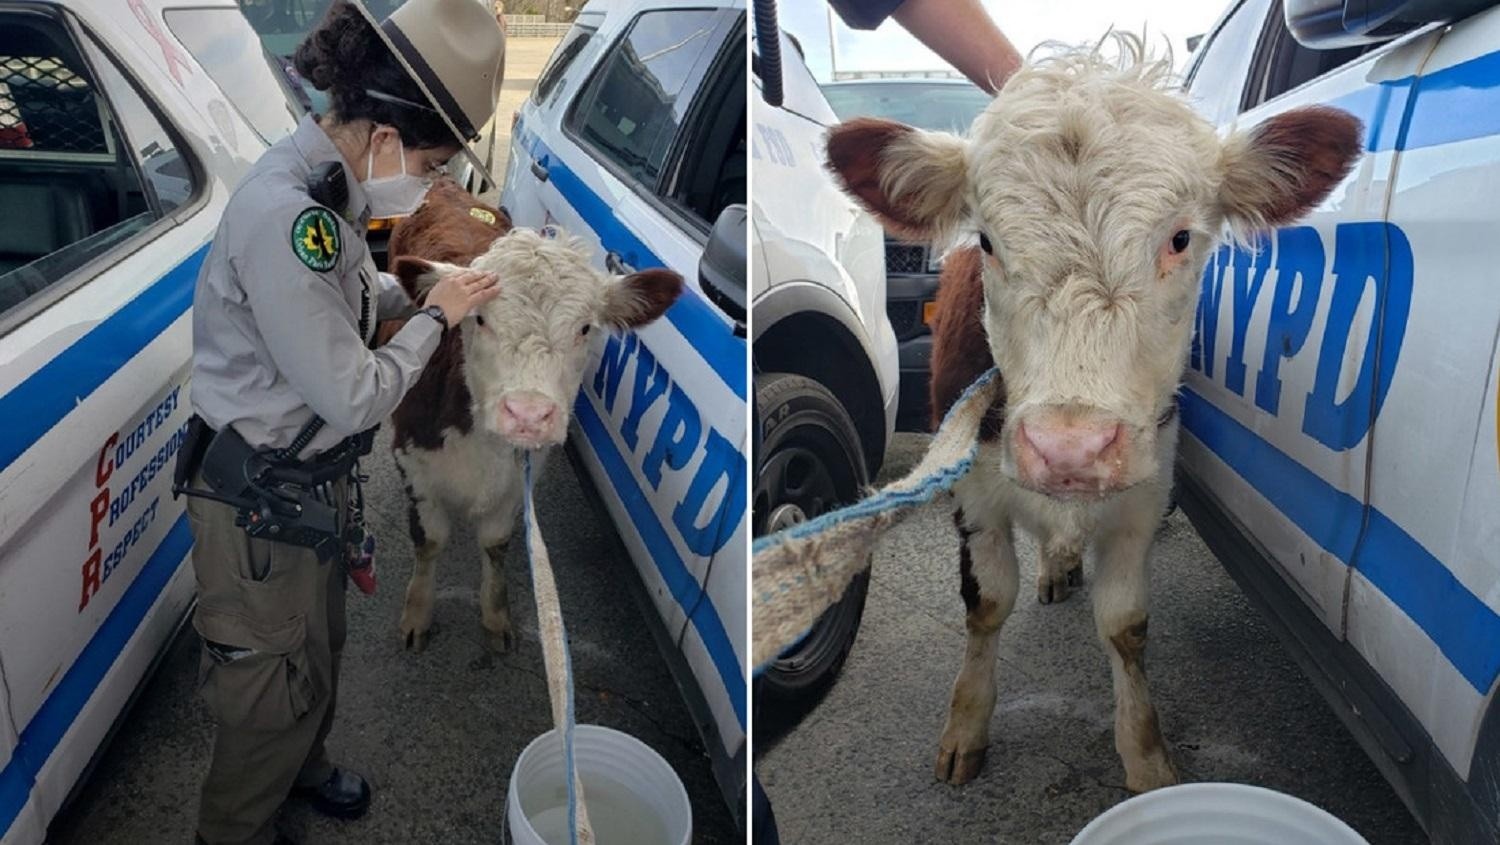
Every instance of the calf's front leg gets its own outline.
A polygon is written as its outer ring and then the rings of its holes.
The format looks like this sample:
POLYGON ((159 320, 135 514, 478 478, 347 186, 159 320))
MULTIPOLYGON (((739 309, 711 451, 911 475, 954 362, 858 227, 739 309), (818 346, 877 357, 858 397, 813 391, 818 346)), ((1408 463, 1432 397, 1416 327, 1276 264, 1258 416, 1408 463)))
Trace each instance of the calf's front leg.
POLYGON ((1127 789, 1137 793, 1178 783, 1178 775, 1167 751, 1156 712, 1149 695, 1144 668, 1144 655, 1147 639, 1147 597, 1149 582, 1147 559, 1155 523, 1154 518, 1120 528, 1100 538, 1093 598, 1097 631, 1111 666, 1115 704, 1115 744, 1125 769, 1127 789))
POLYGON ((482 623, 486 633, 486 645, 491 651, 501 654, 509 652, 514 645, 514 634, 508 606, 508 590, 504 567, 504 560, 509 541, 514 532, 520 500, 508 497, 500 506, 489 511, 481 518, 477 532, 484 555, 480 588, 482 623))
POLYGON ((1012 610, 1020 582, 1010 527, 972 531, 965 523, 961 509, 953 516, 960 535, 961 593, 966 606, 967 643, 963 663, 953 685, 948 716, 940 740, 935 766, 936 779, 956 785, 972 780, 982 768, 989 743, 989 724, 996 702, 996 670, 998 637, 1001 626, 1012 610))
POLYGON ((448 516, 442 506, 428 497, 419 495, 408 482, 409 529, 415 550, 413 572, 407 587, 399 628, 404 648, 418 653, 424 650, 433 629, 432 621, 435 599, 435 568, 437 560, 448 540, 450 528, 448 516))

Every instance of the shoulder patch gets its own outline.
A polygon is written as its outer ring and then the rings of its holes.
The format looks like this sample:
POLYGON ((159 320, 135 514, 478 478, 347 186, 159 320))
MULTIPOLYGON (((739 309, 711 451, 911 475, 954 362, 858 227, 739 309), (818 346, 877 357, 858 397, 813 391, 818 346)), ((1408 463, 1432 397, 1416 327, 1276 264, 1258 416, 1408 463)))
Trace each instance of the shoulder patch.
POLYGON ((341 249, 339 225, 332 212, 320 206, 316 206, 305 209, 297 216, 293 224, 291 234, 291 246, 294 253, 303 264, 315 272, 327 272, 335 267, 341 249))
POLYGON ((470 207, 469 212, 470 216, 480 220, 485 223, 492 226, 497 225, 497 219, 495 214, 486 209, 478 207, 470 207))

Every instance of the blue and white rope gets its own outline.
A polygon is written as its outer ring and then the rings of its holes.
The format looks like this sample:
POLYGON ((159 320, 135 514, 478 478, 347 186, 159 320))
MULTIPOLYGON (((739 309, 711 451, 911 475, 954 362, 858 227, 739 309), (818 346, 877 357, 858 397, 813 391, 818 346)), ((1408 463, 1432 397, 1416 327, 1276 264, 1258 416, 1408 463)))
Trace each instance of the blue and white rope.
POLYGON ((524 532, 529 570, 531 574, 549 693, 555 728, 563 737, 565 771, 568 801, 569 845, 593 845, 595 839, 588 817, 581 784, 577 776, 574 748, 575 698, 570 652, 549 557, 534 513, 531 454, 528 450, 523 457, 524 493, 524 532))
POLYGON ((779 654, 804 636, 820 615, 845 592, 851 580, 866 567, 876 543, 884 533, 919 506, 929 503, 939 494, 950 490, 972 467, 978 453, 980 426, 992 405, 1003 397, 1003 384, 992 367, 964 391, 945 416, 921 462, 908 475, 860 501, 756 540, 753 546, 753 610, 752 663, 759 674, 779 654))

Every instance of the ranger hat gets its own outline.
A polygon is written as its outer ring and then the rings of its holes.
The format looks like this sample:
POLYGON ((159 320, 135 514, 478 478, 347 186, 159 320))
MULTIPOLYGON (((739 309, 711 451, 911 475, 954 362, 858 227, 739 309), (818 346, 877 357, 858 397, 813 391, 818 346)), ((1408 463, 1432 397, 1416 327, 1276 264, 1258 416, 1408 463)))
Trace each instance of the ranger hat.
MULTIPOLYGON (((470 0, 407 0, 383 22, 378 22, 360 0, 349 0, 369 22, 389 49, 429 102, 407 104, 436 111, 452 131, 468 157, 482 173, 486 170, 468 146, 494 114, 501 89, 504 67, 505 37, 487 3, 470 0)), ((387 92, 368 92, 371 96, 391 100, 398 100, 387 92)))

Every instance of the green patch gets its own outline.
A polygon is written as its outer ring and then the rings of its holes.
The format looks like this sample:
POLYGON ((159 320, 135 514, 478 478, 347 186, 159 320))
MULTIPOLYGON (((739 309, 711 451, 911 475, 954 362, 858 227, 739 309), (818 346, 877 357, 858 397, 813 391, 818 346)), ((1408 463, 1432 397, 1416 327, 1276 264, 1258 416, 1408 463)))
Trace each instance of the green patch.
POLYGON ((336 265, 341 246, 338 223, 331 211, 321 207, 311 207, 300 213, 294 222, 291 235, 291 245, 295 254, 304 265, 316 272, 327 272, 336 265))
POLYGON ((483 208, 473 207, 468 211, 471 216, 482 221, 489 225, 493 226, 497 225, 497 219, 495 214, 483 208))

